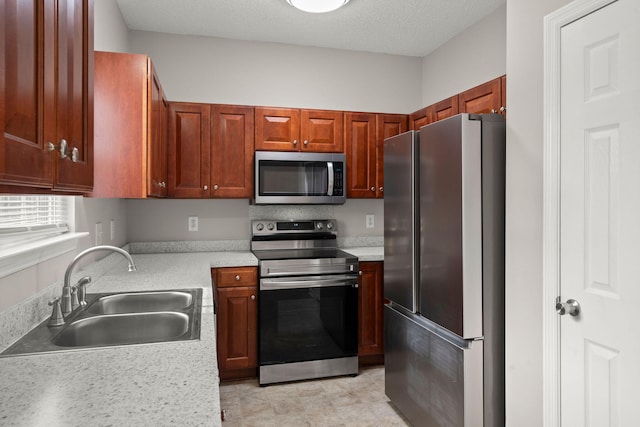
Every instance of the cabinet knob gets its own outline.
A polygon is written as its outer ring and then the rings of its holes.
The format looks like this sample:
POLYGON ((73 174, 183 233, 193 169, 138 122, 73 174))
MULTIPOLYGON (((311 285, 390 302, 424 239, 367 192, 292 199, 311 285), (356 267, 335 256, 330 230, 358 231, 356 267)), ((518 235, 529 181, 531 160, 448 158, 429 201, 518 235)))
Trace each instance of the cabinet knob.
POLYGON ((497 110, 493 109, 490 110, 491 114, 496 114, 497 112, 497 110))
POLYGON ((298 142, 297 140, 293 140, 293 145, 296 146, 298 142))
POLYGON ((251 300, 255 300, 256 298, 256 296, 255 295, 251 295, 250 298, 251 300))
POLYGON ((309 142, 307 141, 309 140, 304 140, 303 144, 306 146, 306 144, 307 146, 309 142))
POLYGON ((203 189, 206 191, 207 189, 208 191, 208 185, 204 185, 203 189))
POLYGON ((362 276, 363 272, 360 270, 358 273, 358 275, 362 276))
POLYGON ((241 278, 240 275, 236 275, 235 278, 236 281, 240 281, 241 278))
POLYGON ((379 187, 379 191, 382 192, 384 191, 384 189, 381 185, 381 187, 379 187))
POLYGON ((217 184, 213 186, 214 191, 215 190, 218 190, 219 186, 217 184))
POLYGON ((166 188, 167 184, 166 186, 166 182, 163 181, 159 183, 159 186, 162 188, 166 188))
POLYGON ((78 162, 79 158, 79 151, 77 147, 73 147, 71 153, 71 159, 73 163, 78 162))
POLYGON ((52 152, 58 150, 60 154, 60 158, 63 159, 68 157, 67 151, 68 147, 68 143, 65 139, 61 139, 60 143, 61 144, 57 145, 52 144, 54 143, 48 142, 47 147, 47 151, 52 152))
POLYGON ((499 113, 505 113, 506 111, 506 107, 502 106, 501 106, 499 111, 501 112, 499 113))
POLYGON ((372 192, 375 192, 375 187, 372 186, 370 189, 372 192))

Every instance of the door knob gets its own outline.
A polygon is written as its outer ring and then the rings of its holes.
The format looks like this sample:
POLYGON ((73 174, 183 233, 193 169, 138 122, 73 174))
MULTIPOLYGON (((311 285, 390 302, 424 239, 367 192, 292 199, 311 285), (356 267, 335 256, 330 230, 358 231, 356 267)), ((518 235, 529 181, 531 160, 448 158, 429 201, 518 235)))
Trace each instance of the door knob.
POLYGON ((570 299, 565 302, 561 302, 559 298, 556 301, 556 310, 559 315, 564 315, 568 313, 572 316, 578 316, 581 310, 580 305, 575 299, 570 299))

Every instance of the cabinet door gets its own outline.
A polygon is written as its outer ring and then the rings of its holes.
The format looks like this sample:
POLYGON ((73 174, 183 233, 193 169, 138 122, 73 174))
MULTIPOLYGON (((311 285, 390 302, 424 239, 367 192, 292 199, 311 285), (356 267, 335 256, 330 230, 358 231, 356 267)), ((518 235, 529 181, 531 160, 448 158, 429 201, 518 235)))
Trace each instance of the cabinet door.
POLYGON ((254 139, 254 107, 249 107, 226 105, 213 105, 212 110, 212 125, 211 174, 212 196, 224 198, 253 198, 253 181, 254 173, 253 169, 254 139))
POLYGON ((394 136, 407 131, 408 120, 408 116, 404 115, 386 114, 378 114, 376 119, 377 121, 377 129, 375 154, 376 158, 376 169, 377 197, 382 199, 384 190, 384 139, 394 136))
POLYGON ((166 197, 167 193, 167 124, 168 104, 164 96, 163 89, 150 59, 148 59, 148 72, 149 76, 147 93, 149 97, 147 101, 149 108, 147 112, 148 118, 148 130, 147 159, 148 169, 146 175, 147 190, 147 195, 157 197, 166 197))
POLYGON ((477 114, 486 113, 497 113, 501 105, 501 84, 500 77, 470 89, 459 94, 459 113, 473 113, 477 114))
POLYGON ((94 123, 94 154, 97 161, 94 166, 94 188, 91 197, 111 197, 134 198, 146 197, 147 192, 146 178, 147 164, 144 157, 147 149, 147 121, 155 118, 147 116, 148 100, 147 92, 148 80, 148 58, 144 55, 138 55, 99 51, 94 53, 94 73, 95 115, 100 118, 94 123))
POLYGON ((506 75, 505 75, 500 78, 501 82, 501 106, 499 111, 504 115, 506 116, 507 101, 506 94, 506 75))
POLYGON ((271 108, 255 107, 255 149, 260 150, 283 151, 298 151, 300 143, 300 110, 295 109, 277 108, 271 108))
POLYGON ((347 198, 376 198, 376 170, 377 166, 375 153, 376 141, 376 114, 370 113, 355 113, 347 112, 345 115, 345 145, 347 168, 347 198))
POLYGON ((414 130, 418 131, 421 127, 431 123, 431 119, 427 106, 409 115, 409 122, 410 130, 414 130))
POLYGON ((216 292, 217 310, 216 318, 217 322, 217 344, 218 360, 221 379, 233 377, 227 371, 255 369, 257 365, 257 286, 250 287, 239 287, 217 288, 216 292))
POLYGON ((376 355, 379 356, 384 354, 384 335, 383 330, 384 326, 383 317, 383 262, 359 262, 359 285, 358 289, 359 295, 359 348, 358 353, 360 357, 376 355))
POLYGON ((334 152, 339 153, 343 152, 344 143, 343 126, 344 115, 342 111, 312 110, 301 110, 301 137, 302 143, 299 149, 314 152, 334 152))
POLYGON ((430 122, 435 122, 455 115, 459 113, 459 102, 458 95, 454 95, 454 96, 441 101, 429 107, 430 111, 431 118, 430 122))
POLYGON ((53 51, 44 54, 44 40, 53 38, 54 32, 52 25, 45 28, 42 24, 46 7, 49 19, 53 19, 53 2, 10 0, 3 0, 0 4, 0 43, 3 47, 0 57, 0 179, 1 184, 51 188, 54 171, 54 154, 47 152, 44 131, 44 105, 43 98, 46 92, 49 103, 53 109, 53 91, 55 65, 53 51), (48 78, 45 92, 45 69, 48 78))
POLYGON ((168 167, 168 194, 173 197, 180 198, 210 198, 210 106, 206 104, 186 103, 170 103, 169 142, 168 167))
POLYGON ((57 157, 56 178, 54 184, 55 188, 76 191, 90 191, 93 186, 93 80, 94 73, 93 46, 93 0, 57 0, 57 29, 56 52, 57 56, 56 67, 57 74, 56 121, 55 144, 60 144, 63 139, 68 143, 69 155, 65 158, 57 157))

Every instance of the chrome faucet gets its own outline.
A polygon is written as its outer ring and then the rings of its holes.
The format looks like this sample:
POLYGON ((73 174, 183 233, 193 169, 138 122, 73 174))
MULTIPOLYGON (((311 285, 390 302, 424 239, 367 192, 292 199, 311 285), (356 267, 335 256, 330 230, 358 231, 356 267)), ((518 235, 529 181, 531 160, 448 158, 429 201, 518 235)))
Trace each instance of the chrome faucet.
POLYGON ((72 271, 81 258, 90 253, 101 250, 107 250, 119 253, 127 259, 129 263, 128 268, 129 272, 135 271, 136 267, 130 254, 126 251, 117 247, 105 245, 88 248, 77 255, 68 266, 65 273, 62 294, 60 300, 61 308, 61 312, 64 317, 68 316, 78 305, 86 305, 84 298, 85 293, 84 286, 91 281, 90 277, 86 276, 80 279, 77 285, 72 287, 70 282, 72 271), (80 299, 77 298, 79 293, 80 299))

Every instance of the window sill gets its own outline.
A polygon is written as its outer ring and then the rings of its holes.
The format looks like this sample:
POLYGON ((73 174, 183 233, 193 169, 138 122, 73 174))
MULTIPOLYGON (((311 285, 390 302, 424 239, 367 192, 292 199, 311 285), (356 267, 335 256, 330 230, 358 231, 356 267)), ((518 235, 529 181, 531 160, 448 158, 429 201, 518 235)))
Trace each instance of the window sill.
POLYGON ((71 251, 75 249, 80 238, 88 236, 89 232, 79 232, 77 233, 66 233, 58 236, 24 244, 8 249, 0 251, 0 278, 4 277, 33 266, 55 257, 71 251))

